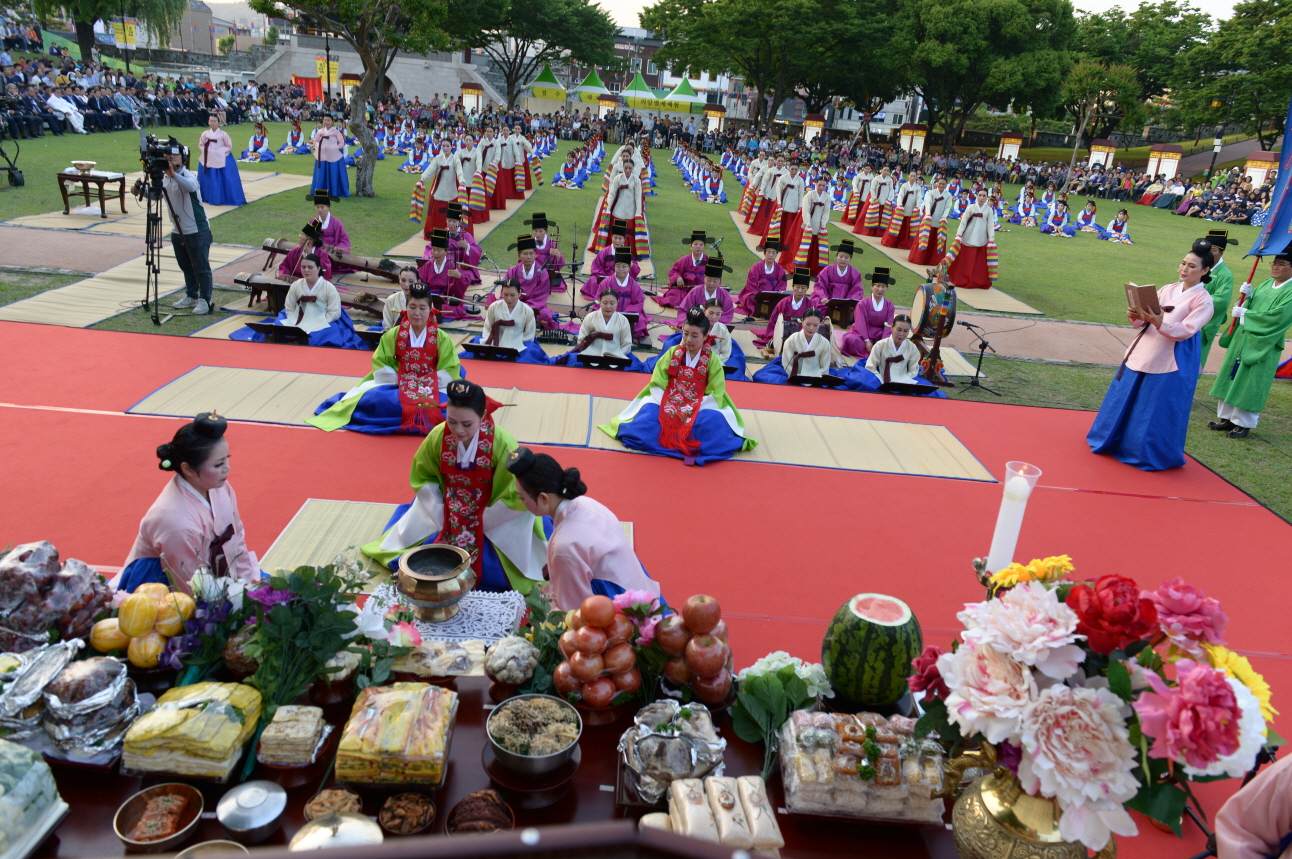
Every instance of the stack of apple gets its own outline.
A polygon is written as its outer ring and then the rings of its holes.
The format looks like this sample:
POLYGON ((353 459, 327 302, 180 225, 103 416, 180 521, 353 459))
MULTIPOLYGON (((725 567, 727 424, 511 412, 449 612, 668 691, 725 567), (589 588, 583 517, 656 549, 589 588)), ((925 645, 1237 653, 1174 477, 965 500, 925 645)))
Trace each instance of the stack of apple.
POLYGON ((663 666, 663 676, 675 688, 689 687, 697 700, 708 705, 718 705, 728 696, 732 683, 732 653, 727 643, 728 633, 718 601, 708 595, 694 595, 685 602, 680 613, 666 617, 655 627, 654 640, 672 658, 663 666))
POLYGON ((628 617, 617 612, 610 598, 598 594, 588 598, 569 617, 569 628, 560 637, 558 647, 565 658, 554 671, 553 680, 556 688, 562 696, 576 695, 591 708, 607 708, 620 692, 634 695, 640 687, 642 680, 636 665, 636 654, 630 641, 635 627, 628 617))

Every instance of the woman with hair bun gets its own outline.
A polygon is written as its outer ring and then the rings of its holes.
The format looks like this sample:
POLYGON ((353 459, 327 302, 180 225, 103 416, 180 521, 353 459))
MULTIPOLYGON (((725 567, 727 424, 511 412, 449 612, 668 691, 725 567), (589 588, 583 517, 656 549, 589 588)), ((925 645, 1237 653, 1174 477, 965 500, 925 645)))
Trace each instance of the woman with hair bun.
POLYGON ((659 585, 649 577, 629 542, 617 517, 605 506, 586 495, 587 489, 577 468, 563 468, 553 457, 520 447, 508 455, 506 468, 515 478, 519 497, 528 511, 537 516, 552 519, 554 528, 547 545, 547 578, 551 581, 548 591, 555 608, 563 611, 576 610, 587 597, 599 594, 612 598, 628 590, 643 590, 659 598, 659 585))
POLYGON ((227 421, 213 412, 197 415, 193 421, 181 427, 170 442, 158 446, 159 469, 174 473, 141 522, 138 535, 116 584, 118 590, 132 593, 138 585, 148 582, 168 583, 188 593, 188 582, 199 567, 208 566, 214 575, 235 577, 252 583, 261 577, 257 557, 248 550, 233 488, 228 483, 230 450, 225 436, 227 421))
POLYGON ((498 591, 513 589, 527 594, 535 581, 541 581, 547 555, 546 532, 551 526, 528 512, 518 496, 513 475, 504 467, 508 454, 519 446, 513 435, 494 424, 493 412, 502 405, 486 396, 482 387, 464 379, 447 384, 446 420, 432 429, 413 458, 410 481, 416 495, 413 501, 397 508, 380 540, 364 545, 361 552, 388 566, 410 548, 427 543, 449 543, 475 555, 473 562, 481 590, 498 591))
POLYGON ((743 420, 725 389, 725 372, 713 338, 708 335, 712 324, 701 306, 688 309, 680 343, 665 350, 657 362, 650 382, 613 422, 598 427, 629 449, 679 458, 689 465, 702 465, 711 461, 732 458, 737 452, 755 449, 756 441, 745 437, 743 420))

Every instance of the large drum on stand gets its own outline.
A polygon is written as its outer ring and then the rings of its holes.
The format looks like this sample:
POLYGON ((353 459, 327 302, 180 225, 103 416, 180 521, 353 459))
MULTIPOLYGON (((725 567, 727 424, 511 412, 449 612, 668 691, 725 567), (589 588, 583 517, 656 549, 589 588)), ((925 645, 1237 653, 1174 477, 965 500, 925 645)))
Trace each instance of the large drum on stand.
POLYGON ((955 289, 939 282, 923 283, 918 287, 911 304, 912 338, 921 339, 933 339, 940 333, 944 336, 949 335, 956 321, 957 307, 957 299, 955 289))

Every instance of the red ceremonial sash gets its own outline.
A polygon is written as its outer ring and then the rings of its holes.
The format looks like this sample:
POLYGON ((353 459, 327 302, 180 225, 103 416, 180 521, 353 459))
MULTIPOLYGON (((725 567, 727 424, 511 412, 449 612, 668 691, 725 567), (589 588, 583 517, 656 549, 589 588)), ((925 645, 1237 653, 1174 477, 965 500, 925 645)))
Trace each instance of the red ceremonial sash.
POLYGON ((481 575, 481 555, 484 543, 483 513, 491 502, 494 471, 492 461, 495 427, 491 416, 486 416, 481 423, 476 459, 468 469, 458 468, 456 452, 458 439, 446 430, 443 440, 440 464, 443 484, 445 521, 438 540, 458 547, 472 554, 472 563, 477 575, 481 575))
POLYGON ((661 446, 675 450, 690 458, 699 452, 699 444, 692 435, 692 428, 701 408, 701 404, 706 392, 709 367, 714 337, 705 337, 696 367, 689 367, 685 359, 687 349, 679 344, 674 350, 667 371, 669 379, 662 397, 659 416, 661 425, 661 430, 659 439, 661 446))
POLYGON ((395 342, 398 378, 397 386, 401 412, 401 432, 412 434, 425 434, 442 421, 440 409, 438 385, 438 324, 433 312, 426 328, 425 346, 415 347, 410 345, 411 326, 406 317, 401 318, 395 342))
POLYGON ((295 325, 299 325, 303 320, 305 307, 303 306, 308 303, 316 303, 319 298, 315 295, 306 295, 298 297, 298 314, 295 325))

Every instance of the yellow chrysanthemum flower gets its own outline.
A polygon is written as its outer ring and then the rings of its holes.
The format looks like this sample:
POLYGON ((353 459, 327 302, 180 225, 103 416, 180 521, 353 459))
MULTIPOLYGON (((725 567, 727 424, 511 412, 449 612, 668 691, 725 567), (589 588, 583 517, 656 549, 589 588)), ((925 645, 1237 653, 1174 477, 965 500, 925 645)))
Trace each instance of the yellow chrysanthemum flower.
POLYGON ((1034 559, 1026 566, 1013 563, 992 575, 990 581, 996 588, 1005 588, 1012 587, 1022 582, 1037 581, 1048 584, 1059 580, 1075 569, 1070 558, 1067 554, 1040 559, 1034 559))
POLYGON ((1208 654, 1213 667, 1224 670, 1226 675, 1240 681, 1253 693, 1260 703, 1261 711, 1266 722, 1271 722, 1278 711, 1271 706, 1272 689, 1261 674, 1254 670, 1247 658, 1236 653, 1223 646, 1204 644, 1204 648, 1208 654))

